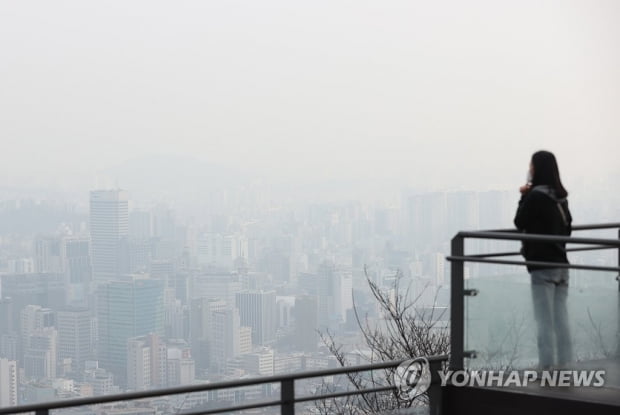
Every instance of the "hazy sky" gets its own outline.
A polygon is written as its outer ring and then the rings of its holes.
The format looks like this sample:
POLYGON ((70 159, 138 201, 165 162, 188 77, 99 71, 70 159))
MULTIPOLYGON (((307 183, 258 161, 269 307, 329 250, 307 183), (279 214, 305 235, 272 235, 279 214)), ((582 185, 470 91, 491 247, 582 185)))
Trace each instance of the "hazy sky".
POLYGON ((0 2, 0 185, 94 174, 98 170, 143 155, 169 153, 245 167, 280 177, 398 177, 407 181, 449 187, 473 186, 480 181, 500 185, 524 180, 529 155, 540 147, 556 151, 567 178, 606 176, 618 171, 620 148, 620 1, 387 1, 293 1, 289 0, 209 1, 4 1, 0 2))

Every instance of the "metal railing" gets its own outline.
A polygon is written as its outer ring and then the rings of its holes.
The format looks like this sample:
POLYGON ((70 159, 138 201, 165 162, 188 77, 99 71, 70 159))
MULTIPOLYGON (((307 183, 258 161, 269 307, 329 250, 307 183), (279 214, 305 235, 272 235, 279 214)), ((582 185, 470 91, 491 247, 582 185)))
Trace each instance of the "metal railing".
MULTIPOLYGON (((408 359, 399 360, 354 366, 337 368, 239 380, 143 391, 93 397, 56 401, 12 407, 0 408, 0 415, 33 412, 37 415, 49 415, 51 411, 79 407, 175 395, 231 389, 250 386, 273 384, 280 384, 280 398, 275 400, 261 401, 240 405, 186 412, 180 412, 180 415, 216 414, 221 413, 279 406, 281 415, 295 415, 295 404, 366 394, 392 391, 396 391, 396 386, 389 385, 365 389, 358 389, 314 395, 296 396, 295 391, 295 381, 305 379, 348 374, 394 368, 408 359)), ((441 390, 439 373, 444 363, 448 361, 448 355, 426 357, 429 363, 431 375, 431 385, 427 392, 431 414, 436 415, 441 414, 441 390)))
POLYGON ((551 266, 561 268, 601 271, 614 271, 619 273, 616 278, 619 282, 620 290, 620 223, 596 224, 573 226, 572 231, 579 231, 613 229, 618 229, 618 238, 614 239, 533 234, 523 233, 513 229, 506 229, 482 231, 462 231, 456 234, 451 241, 451 254, 446 259, 451 262, 451 272, 450 347, 450 360, 449 367, 454 370, 464 369, 464 358, 475 357, 476 351, 472 350, 464 351, 465 331, 464 311, 465 303, 465 296, 472 296, 477 294, 476 289, 465 289, 464 282, 464 266, 466 262, 509 265, 551 266), (496 259, 502 257, 521 255, 521 252, 503 252, 484 254, 465 255, 464 249, 465 239, 487 239, 513 241, 553 242, 586 245, 572 248, 567 247, 566 252, 612 249, 618 249, 618 261, 617 266, 603 266, 536 261, 496 259))

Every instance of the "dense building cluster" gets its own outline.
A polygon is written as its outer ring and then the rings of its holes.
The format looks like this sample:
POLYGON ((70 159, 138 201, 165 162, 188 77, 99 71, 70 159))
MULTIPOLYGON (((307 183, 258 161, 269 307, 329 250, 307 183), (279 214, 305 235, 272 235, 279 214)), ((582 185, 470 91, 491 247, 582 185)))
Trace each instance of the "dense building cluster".
MULTIPOLYGON (((334 358, 321 343, 318 332, 328 329, 344 341, 353 362, 363 360, 366 353, 353 312, 353 298, 360 313, 379 322, 382 318, 367 289, 367 278, 388 290, 398 274, 411 286, 411 294, 419 298, 419 307, 447 307, 445 256, 451 235, 458 229, 496 228, 509 223, 514 203, 507 192, 447 192, 404 194, 400 204, 389 206, 353 202, 270 208, 232 214, 208 214, 204 221, 183 217, 163 204, 137 208, 125 190, 92 190, 86 214, 68 214, 54 232, 13 232, 2 235, 0 321, 0 406, 72 397, 91 396, 299 371, 334 366, 334 358)), ((167 406, 188 408, 219 401, 238 401, 269 396, 279 391, 247 387, 242 394, 195 394, 181 402, 170 396, 167 406)), ((309 390, 316 386, 309 382, 305 387, 309 390)))

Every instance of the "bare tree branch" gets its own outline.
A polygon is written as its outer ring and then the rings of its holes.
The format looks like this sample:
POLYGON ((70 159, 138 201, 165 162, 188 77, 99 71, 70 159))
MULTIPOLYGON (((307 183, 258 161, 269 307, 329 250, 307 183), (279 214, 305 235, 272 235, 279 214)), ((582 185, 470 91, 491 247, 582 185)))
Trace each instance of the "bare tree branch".
MULTIPOLYGON (((438 316, 436 312, 437 296, 436 291, 430 311, 418 308, 426 287, 410 300, 410 284, 405 288, 401 287, 402 277, 401 271, 397 271, 392 286, 384 288, 370 278, 367 267, 364 271, 369 290, 379 307, 382 324, 373 324, 367 316, 361 316, 357 303, 353 297, 353 309, 355 318, 363 339, 370 352, 369 363, 443 354, 448 352, 450 343, 448 328, 441 323, 445 309, 438 316)), ((428 404, 428 398, 423 396, 411 401, 400 400, 393 392, 363 394, 317 403, 316 408, 320 414, 376 414, 395 409, 428 404)), ((395 368, 372 372, 347 374, 334 382, 333 386, 323 382, 321 393, 328 393, 347 387, 359 390, 393 385, 393 375, 395 368)), ((336 340, 332 332, 320 332, 321 339, 341 367, 349 364, 342 346, 336 340)))

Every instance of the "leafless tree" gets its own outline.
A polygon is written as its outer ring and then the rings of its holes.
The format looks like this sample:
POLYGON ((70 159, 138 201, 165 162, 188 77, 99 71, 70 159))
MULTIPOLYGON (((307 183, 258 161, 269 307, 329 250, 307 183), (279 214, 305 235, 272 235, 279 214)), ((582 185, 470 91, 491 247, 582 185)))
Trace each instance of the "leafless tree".
MULTIPOLYGON (((378 362, 446 354, 449 349, 449 329, 442 319, 445 310, 436 311, 435 307, 425 308, 418 307, 425 289, 410 298, 410 285, 401 286, 403 278, 401 272, 397 271, 392 287, 384 288, 371 279, 365 267, 365 277, 373 298, 377 302, 380 312, 383 317, 382 324, 373 324, 367 315, 361 316, 353 297, 353 307, 357 323, 369 352, 368 363, 378 362)), ((424 395, 413 400, 400 400, 393 391, 362 394, 317 402, 316 408, 320 414, 369 414, 388 413, 399 409, 426 405, 428 401, 424 395)), ((394 385, 393 378, 394 368, 379 371, 347 374, 332 384, 323 383, 321 393, 336 392, 345 388, 360 390, 394 385)), ((350 365, 346 353, 330 331, 320 332, 321 339, 342 367, 350 365)), ((435 291, 433 305, 437 303, 437 293, 435 291)))

